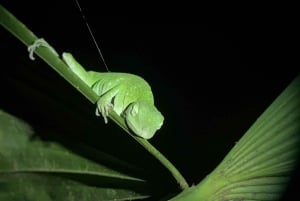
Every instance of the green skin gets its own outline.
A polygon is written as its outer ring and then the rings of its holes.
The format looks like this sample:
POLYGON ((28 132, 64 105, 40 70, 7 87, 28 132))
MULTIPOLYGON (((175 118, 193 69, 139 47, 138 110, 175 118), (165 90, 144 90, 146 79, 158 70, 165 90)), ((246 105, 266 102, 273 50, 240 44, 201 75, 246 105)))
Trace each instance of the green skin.
POLYGON ((148 139, 152 138, 157 130, 161 128, 164 118, 154 105, 154 98, 150 87, 146 81, 140 77, 132 74, 124 73, 113 73, 107 72, 103 73, 91 71, 86 71, 74 58, 70 53, 63 53, 62 58, 75 74, 79 76, 88 86, 92 88, 95 93, 101 97, 98 99, 96 113, 98 115, 102 114, 106 124, 110 109, 113 109, 116 113, 124 118, 129 128, 137 135, 143 138, 148 139))
MULTIPOLYGON (((92 71, 86 71, 75 59, 70 53, 63 53, 62 58, 71 70, 95 92, 100 97, 97 103, 96 115, 100 117, 100 112, 104 118, 105 123, 108 122, 107 118, 111 109, 124 118, 127 125, 136 135, 148 140, 153 137, 157 130, 159 130, 163 124, 164 118, 154 105, 154 98, 150 87, 144 79, 136 75, 125 73, 113 73, 107 72, 103 73, 92 71)), ((59 56, 55 49, 51 46, 42 38, 36 40, 33 44, 28 47, 29 55, 30 59, 35 60, 33 54, 36 48, 43 46, 48 48, 55 54, 59 56)))

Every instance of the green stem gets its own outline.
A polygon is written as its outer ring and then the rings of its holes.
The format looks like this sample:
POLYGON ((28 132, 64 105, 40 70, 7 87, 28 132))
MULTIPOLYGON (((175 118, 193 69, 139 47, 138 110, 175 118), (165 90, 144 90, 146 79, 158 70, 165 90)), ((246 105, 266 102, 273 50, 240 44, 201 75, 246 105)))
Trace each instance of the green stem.
MULTIPOLYGON (((66 64, 53 52, 48 48, 41 46, 35 49, 35 53, 57 72, 74 87, 87 98, 90 102, 95 103, 99 98, 97 94, 92 90, 68 68, 66 64)), ((188 188, 188 184, 184 178, 171 162, 154 147, 146 140, 136 136, 131 133, 128 129, 123 119, 112 111, 110 114, 110 118, 129 134, 150 153, 166 167, 170 172, 178 183, 182 190, 188 188)), ((34 33, 33 33, 21 22, 2 6, 0 4, 0 24, 23 43, 28 47, 34 43, 38 38, 34 33)))

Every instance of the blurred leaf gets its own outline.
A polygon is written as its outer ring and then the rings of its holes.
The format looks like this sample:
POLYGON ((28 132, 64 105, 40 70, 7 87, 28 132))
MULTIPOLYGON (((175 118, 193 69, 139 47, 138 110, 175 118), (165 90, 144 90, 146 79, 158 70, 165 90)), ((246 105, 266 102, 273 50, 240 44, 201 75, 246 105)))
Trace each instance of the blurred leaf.
POLYGON ((9 200, 11 201, 20 200, 43 201, 62 200, 66 201, 83 200, 99 200, 103 201, 108 200, 114 200, 118 201, 123 200, 132 200, 146 198, 147 196, 137 193, 131 190, 120 189, 114 188, 89 186, 79 182, 73 180, 51 175, 43 174, 19 173, 15 174, 1 174, 0 179, 0 201, 5 201, 9 200))
POLYGON ((134 177, 86 159, 72 152, 55 142, 45 142, 33 137, 34 133, 30 126, 21 120, 0 110, 0 200, 31 200, 33 199, 42 201, 45 200, 113 200, 131 200, 149 197, 149 194, 145 193, 147 182, 139 178, 134 177))

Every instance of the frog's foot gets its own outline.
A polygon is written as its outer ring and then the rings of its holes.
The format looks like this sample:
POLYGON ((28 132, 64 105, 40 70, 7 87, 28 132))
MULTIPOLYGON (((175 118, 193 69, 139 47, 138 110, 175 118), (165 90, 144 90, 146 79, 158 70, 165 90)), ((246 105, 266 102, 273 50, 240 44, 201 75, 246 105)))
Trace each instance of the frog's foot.
POLYGON ((101 103, 100 99, 97 103, 96 114, 96 116, 100 116, 102 115, 104 119, 104 122, 107 123, 108 123, 108 119, 107 118, 109 114, 110 110, 114 109, 113 108, 113 105, 111 103, 107 103, 105 104, 101 103))
POLYGON ((42 46, 45 47, 49 48, 54 54, 58 56, 58 54, 54 49, 54 48, 49 45, 43 38, 38 38, 40 39, 35 40, 32 45, 28 46, 29 57, 31 60, 35 60, 35 57, 33 55, 35 51, 37 48, 42 46))

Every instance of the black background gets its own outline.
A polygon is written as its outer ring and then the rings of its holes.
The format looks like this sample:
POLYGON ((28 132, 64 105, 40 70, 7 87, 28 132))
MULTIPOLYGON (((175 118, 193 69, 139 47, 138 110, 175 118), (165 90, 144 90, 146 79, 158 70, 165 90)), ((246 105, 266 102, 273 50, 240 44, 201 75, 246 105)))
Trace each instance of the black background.
MULTIPOLYGON (((197 183, 217 165, 231 148, 255 120, 291 81, 299 72, 299 64, 295 49, 296 27, 281 18, 270 17, 247 20, 238 19, 232 20, 222 18, 205 20, 200 20, 196 16, 190 17, 172 16, 166 17, 133 15, 129 16, 103 15, 101 9, 93 2, 81 2, 83 10, 98 42, 110 70, 138 74, 145 78, 151 84, 155 97, 156 104, 165 117, 165 123, 160 132, 150 141, 175 164, 187 179, 190 184, 197 183)), ((37 35, 45 38, 58 52, 67 51, 72 52, 78 60, 88 68, 100 71, 106 71, 75 3, 71 1, 55 3, 41 1, 37 4, 29 1, 26 5, 26 9, 22 6, 7 2, 3 4, 37 35)), ((33 64, 28 60, 26 49, 23 45, 1 27, 0 32, 1 60, 8 64, 9 69, 5 66, 0 67, 13 79, 19 79, 26 70, 15 70, 20 63, 33 64)), ((42 79, 49 88, 60 90, 63 81, 50 81, 60 79, 56 73, 40 69, 40 76, 45 75, 42 79)), ((20 116, 30 116, 27 110, 21 111, 11 102, 1 100, 1 107, 20 116)), ((285 200, 290 200, 300 182, 294 179, 296 183, 290 187, 285 200)), ((2 83, 1 91, 9 89, 13 97, 18 96, 9 83, 2 83)), ((18 100, 22 107, 34 107, 30 101, 18 100)), ((30 80, 30 75, 25 73, 26 81, 30 80)), ((34 86, 39 89, 43 86, 34 86)))

